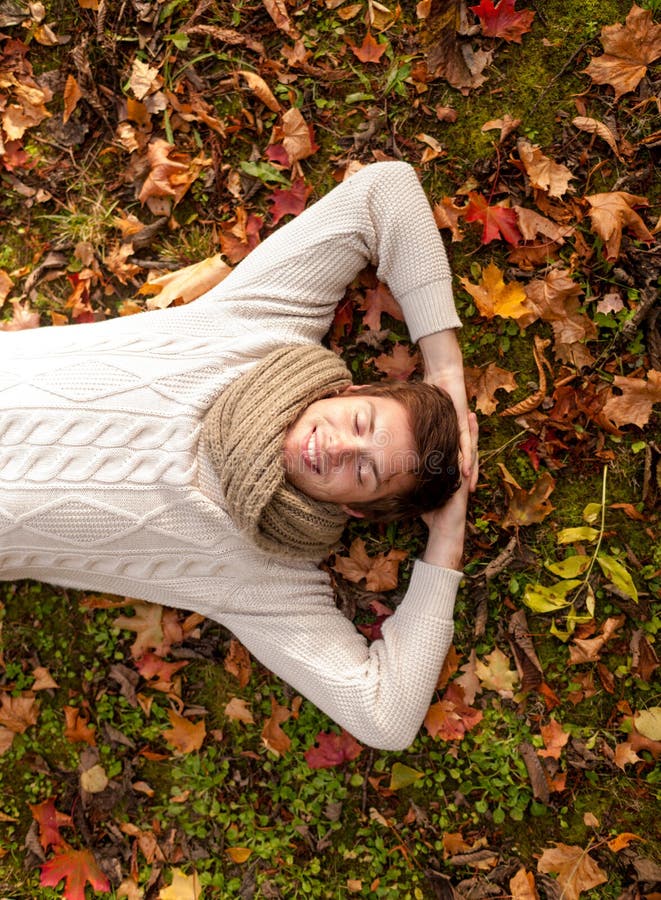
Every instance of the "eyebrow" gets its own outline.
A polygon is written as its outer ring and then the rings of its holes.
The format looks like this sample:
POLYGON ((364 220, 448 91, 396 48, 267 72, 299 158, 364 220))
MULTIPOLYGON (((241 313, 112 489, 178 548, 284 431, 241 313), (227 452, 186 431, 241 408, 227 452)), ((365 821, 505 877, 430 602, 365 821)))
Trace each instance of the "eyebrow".
MULTIPOLYGON (((370 436, 373 436, 376 425, 376 409, 372 401, 368 399, 368 405, 370 413, 369 430, 370 436)), ((378 490, 382 484, 382 480, 378 471, 378 467, 374 458, 373 457, 369 460, 376 483, 376 489, 378 490)))

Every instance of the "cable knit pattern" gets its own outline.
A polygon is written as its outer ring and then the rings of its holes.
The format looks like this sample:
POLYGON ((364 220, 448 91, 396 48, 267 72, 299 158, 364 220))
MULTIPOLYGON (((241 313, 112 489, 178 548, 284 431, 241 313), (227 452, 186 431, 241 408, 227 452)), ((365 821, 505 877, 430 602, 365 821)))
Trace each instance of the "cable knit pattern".
POLYGON ((452 299, 449 266, 428 204, 412 168, 400 162, 367 166, 262 243, 222 282, 193 304, 100 323, 0 334, 0 574, 6 580, 29 577, 73 588, 114 593, 197 611, 228 626, 256 657, 365 743, 391 749, 408 746, 423 719, 452 634, 452 611, 460 573, 416 562, 407 596, 383 628, 383 639, 369 644, 336 609, 327 576, 311 562, 281 559, 250 544, 230 519, 219 483, 200 437, 204 415, 227 386, 270 352, 288 345, 319 343, 349 282, 370 261, 400 302, 413 338, 459 325, 452 299))

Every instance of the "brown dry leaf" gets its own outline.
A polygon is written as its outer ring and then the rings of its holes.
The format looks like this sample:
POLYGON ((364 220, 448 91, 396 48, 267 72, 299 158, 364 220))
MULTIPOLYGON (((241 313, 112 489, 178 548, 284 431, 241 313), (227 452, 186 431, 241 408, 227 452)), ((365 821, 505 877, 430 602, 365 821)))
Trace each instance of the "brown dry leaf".
POLYGON ((125 285, 136 275, 141 271, 141 267, 135 263, 128 262, 129 257, 133 255, 134 249, 132 244, 115 241, 110 244, 105 259, 105 264, 110 271, 121 283, 125 285))
POLYGON ((539 147, 524 139, 519 139, 517 146, 519 155, 532 186, 546 192, 552 197, 560 197, 569 190, 569 181, 574 177, 571 172, 566 166, 556 163, 542 153, 539 147))
POLYGON ((540 757, 556 759, 560 758, 562 748, 567 744, 570 734, 563 729, 561 724, 551 717, 549 724, 540 726, 540 732, 544 741, 545 749, 539 749, 537 752, 540 757))
POLYGON ((501 143, 512 133, 518 128, 522 120, 513 118, 507 112, 503 117, 485 122, 481 127, 482 132, 499 129, 500 130, 499 143, 501 143))
POLYGON ((634 195, 621 191, 616 191, 590 195, 585 198, 591 207, 589 211, 593 232, 603 240, 606 258, 610 261, 616 260, 619 255, 623 229, 628 228, 640 241, 653 242, 654 239, 641 217, 634 211, 633 206, 649 206, 648 200, 644 197, 634 195))
POLYGON ((284 136, 282 142, 289 159, 290 164, 310 156, 316 151, 312 140, 309 126, 299 109, 293 107, 282 116, 282 125, 284 136))
POLYGON ((291 712, 287 707, 279 705, 275 699, 271 696, 271 703, 272 711, 271 716, 267 719, 263 728, 261 737, 263 742, 266 747, 277 755, 281 755, 289 750, 292 741, 280 726, 290 718, 291 712))
POLYGON ((661 372, 654 370, 649 370, 646 379, 619 376, 615 376, 613 386, 621 391, 621 395, 610 394, 603 408, 603 415, 617 426, 633 424, 642 428, 648 423, 654 405, 661 402, 661 372))
POLYGON ((518 527, 541 522, 554 508, 548 499, 555 486, 555 479, 547 472, 543 473, 532 488, 528 491, 521 488, 503 464, 499 464, 503 477, 504 486, 509 498, 509 507, 501 526, 505 528, 511 526, 518 527))
POLYGON ((644 681, 649 682, 659 665, 658 657, 654 648, 650 643, 642 629, 638 629, 632 633, 630 645, 632 656, 631 670, 633 674, 640 678, 644 681))
POLYGON ((468 662, 459 668, 463 674, 454 679, 454 683, 461 688, 465 702, 470 706, 474 701, 476 695, 480 689, 480 683, 476 673, 476 669, 477 657, 474 647, 471 651, 468 662))
POLYGON ((291 22, 286 7, 285 0, 262 0, 264 6, 269 15, 278 29, 282 31, 293 39, 297 39, 300 35, 291 22))
POLYGON ((536 889, 534 875, 522 868, 510 879, 509 886, 511 900, 539 900, 539 895, 536 889))
POLYGON ((378 281, 376 287, 366 290, 364 299, 360 303, 360 309, 366 311, 362 321, 368 328, 374 331, 378 331, 382 329, 381 316, 385 313, 399 321, 405 321, 401 308, 385 283, 378 281))
POLYGON ((612 131, 602 122, 593 118, 582 116, 577 116, 572 121, 572 125, 579 129, 588 133, 594 134, 606 142, 613 151, 617 158, 623 160, 618 147, 616 139, 612 131))
POLYGON ((150 169, 149 173, 138 195, 141 204, 146 204, 154 215, 169 214, 172 203, 178 204, 203 169, 211 160, 202 156, 191 159, 188 154, 178 153, 173 145, 162 139, 155 139, 148 145, 147 152, 150 169))
POLYGON ((33 674, 35 680, 32 686, 33 691, 59 688, 59 686, 52 677, 49 672, 48 669, 42 666, 34 667, 33 674))
POLYGON ((389 377, 399 381, 408 381, 410 377, 419 365, 420 361, 420 357, 419 353, 415 352, 411 355, 403 343, 398 343, 394 348, 391 354, 381 354, 373 360, 375 367, 386 374, 389 377))
POLYGON ((244 687, 249 683, 252 672, 252 667, 250 654, 244 646, 237 640, 232 638, 230 642, 230 649, 225 657, 223 665, 226 671, 232 675, 238 680, 240 687, 244 687))
POLYGON ((159 73, 158 68, 150 66, 136 57, 133 61, 132 69, 129 81, 129 85, 136 99, 141 101, 149 94, 153 93, 158 90, 163 86, 163 80, 159 73))
POLYGON ((447 741, 454 740, 461 741, 466 733, 477 725, 483 718, 482 711, 471 707, 465 703, 462 687, 455 680, 449 686, 443 698, 430 706, 424 721, 424 725, 431 737, 447 741))
POLYGON ((225 715, 231 719, 241 721, 247 724, 254 724, 254 718, 251 711, 248 706, 247 701, 241 698, 232 697, 226 705, 224 711, 225 715))
POLYGON ((131 647, 132 658, 138 659, 149 650, 153 650, 158 656, 165 656, 173 643, 181 641, 184 633, 178 623, 177 611, 172 609, 165 610, 158 604, 139 601, 130 601, 135 613, 132 617, 122 615, 113 620, 116 627, 136 632, 136 638, 131 647))
POLYGON ((642 8, 634 3, 628 15, 624 26, 620 23, 602 27, 601 40, 605 54, 592 60, 585 71, 597 84, 609 84, 614 88, 616 100, 624 94, 634 90, 647 71, 647 66, 661 54, 661 25, 654 24, 651 10, 642 8))
POLYGON ((77 104, 82 97, 82 92, 74 76, 69 74, 65 83, 63 100, 64 98, 63 123, 67 122, 75 109, 77 104))
POLYGON ((15 732, 1 725, 0 726, 0 756, 4 755, 11 747, 15 736, 15 732))
POLYGON ((71 743, 84 742, 91 746, 96 746, 96 741, 95 730, 88 725, 89 721, 89 713, 81 707, 64 706, 65 722, 64 735, 71 743))
POLYGON ((470 42, 462 40, 458 33, 461 27, 462 17, 462 0, 447 0, 442 4, 432 5, 432 13, 424 22, 423 41, 426 45, 427 59, 427 68, 432 78, 444 78, 464 95, 479 87, 488 79, 484 71, 490 64, 493 57, 493 51, 473 50, 470 42))
POLYGON ((358 583, 364 578, 367 590, 378 592, 394 589, 397 585, 399 562, 407 557, 407 552, 402 550, 391 550, 386 553, 380 553, 373 557, 369 557, 365 548, 365 543, 361 538, 357 538, 352 542, 348 557, 342 557, 336 556, 335 564, 331 567, 351 582, 358 583))
POLYGON ((465 366, 464 373, 468 398, 476 400, 476 409, 488 416, 495 411, 498 402, 495 398, 495 392, 500 389, 510 392, 516 389, 516 380, 513 373, 499 367, 494 363, 489 363, 480 367, 465 366))
POLYGON ((463 215, 464 211, 464 207, 456 205, 453 198, 449 197, 443 197, 440 203, 438 203, 433 207, 434 218, 439 229, 447 228, 451 230, 453 242, 463 240, 464 235, 459 225, 459 220, 463 215))
POLYGON ((52 99, 52 92, 46 88, 42 89, 31 79, 26 79, 20 82, 15 79, 13 75, 3 78, 3 89, 8 89, 11 102, 6 107, 2 113, 2 123, 7 141, 20 140, 28 128, 34 127, 51 115, 44 105, 52 99))
POLYGON ((615 749, 614 758, 615 765, 623 771, 625 770, 625 766, 639 761, 641 759, 635 751, 629 741, 625 741, 616 745, 615 749))
POLYGON ((172 728, 163 730, 162 735, 167 743, 173 747, 178 754, 186 754, 200 749, 206 735, 206 729, 204 720, 194 723, 188 718, 180 715, 170 709, 168 715, 172 728))
POLYGON ((39 702, 31 692, 24 692, 18 697, 13 697, 4 691, 0 696, 0 725, 8 729, 13 733, 22 734, 32 725, 36 724, 39 710, 39 702))
POLYGON ((498 647, 485 657, 486 663, 476 660, 475 671, 481 683, 483 689, 495 691, 502 697, 508 699, 512 699, 514 687, 519 680, 517 672, 509 668, 509 659, 498 647))
POLYGON ((563 900, 579 900, 580 893, 591 889, 608 881, 607 875, 595 862, 584 849, 579 846, 570 846, 557 842, 555 847, 544 850, 538 862, 538 871, 542 873, 557 873, 557 879, 562 889, 563 900))
POLYGON ((508 628, 508 638, 521 681, 520 690, 525 691, 535 690, 543 682, 543 672, 541 664, 537 655, 524 610, 520 609, 511 616, 508 628))
POLYGON ((239 70, 238 74, 244 77, 247 82, 249 87, 261 102, 270 110, 277 113, 281 111, 281 105, 272 92, 265 80, 255 73, 247 70, 239 70))
POLYGON ((597 661, 601 650, 604 646, 617 632, 621 628, 625 621, 625 617, 623 614, 619 616, 607 618, 601 627, 599 635, 593 638, 575 638, 570 648, 569 661, 570 664, 578 664, 597 661))
POLYGON ((175 271, 151 279, 141 288, 139 293, 148 293, 159 290, 154 296, 149 297, 146 304, 148 309, 160 309, 168 307, 177 301, 184 304, 191 302, 217 285, 231 272, 231 268, 222 260, 220 253, 199 262, 175 271))
POLYGON ((13 310, 11 319, 0 322, 0 330, 5 331, 12 331, 21 330, 29 328, 35 328, 39 326, 39 313, 31 308, 27 299, 23 304, 16 300, 11 300, 13 310))
POLYGON ((525 241, 533 241, 539 233, 556 244, 563 244, 565 239, 573 234, 575 230, 573 226, 561 225, 531 209, 519 206, 512 206, 516 213, 518 226, 525 241))
POLYGON ((518 320, 529 318, 531 310, 526 302, 526 290, 522 284, 515 281, 505 284, 503 272, 491 261, 482 271, 479 284, 474 284, 462 276, 460 280, 464 288, 474 299, 479 312, 489 319, 497 315, 518 320))
POLYGON ((13 286, 13 281, 4 270, 0 269, 0 306, 3 305, 13 286))
POLYGON ((525 290, 528 306, 532 311, 530 320, 524 320, 526 325, 533 321, 538 317, 552 324, 555 340, 554 352, 557 358, 563 362, 568 362, 578 366, 590 364, 593 359, 583 342, 595 339, 597 335, 596 327, 591 318, 579 310, 582 288, 573 281, 570 272, 559 268, 551 270, 543 279, 536 279, 528 283, 525 290))

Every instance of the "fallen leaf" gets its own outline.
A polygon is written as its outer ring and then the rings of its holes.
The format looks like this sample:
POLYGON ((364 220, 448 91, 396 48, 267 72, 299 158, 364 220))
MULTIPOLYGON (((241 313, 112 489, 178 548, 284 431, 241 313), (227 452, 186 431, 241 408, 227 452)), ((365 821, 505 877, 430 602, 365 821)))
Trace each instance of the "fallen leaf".
POLYGON ((522 319, 529 318, 531 310, 526 301, 526 292, 523 285, 515 281, 505 283, 502 271, 491 261, 482 271, 479 284, 472 284, 467 278, 461 277, 460 280, 464 288, 473 298, 480 313, 490 319, 497 315, 506 318, 522 319))
POLYGON ((491 130, 500 130, 499 143, 501 143, 512 133, 518 128, 522 120, 511 117, 507 112, 503 117, 485 122, 481 127, 481 131, 484 132, 491 130))
POLYGON ((287 154, 290 165, 313 154, 318 148, 313 140, 310 127, 297 107, 293 107, 284 114, 282 118, 283 137, 282 143, 287 154))
POLYGON ((178 868, 172 868, 172 882, 169 886, 161 888, 158 895, 158 900, 198 900, 202 895, 202 890, 199 878, 195 871, 188 875, 178 868))
POLYGON ((459 225, 459 221, 464 215, 466 209, 462 206, 457 206, 452 197, 443 197, 440 203, 435 204, 433 208, 434 217, 436 224, 439 229, 449 229, 452 234, 452 241, 454 242, 463 240, 464 235, 462 230, 459 225))
POLYGON ((617 426, 633 424, 641 428, 648 424, 653 406, 661 401, 661 372, 654 370, 648 370, 647 379, 634 378, 616 375, 612 385, 622 393, 616 395, 611 392, 603 408, 603 415, 617 426))
POLYGON ((235 217, 232 222, 221 225, 219 236, 222 254, 227 258, 230 264, 234 265, 246 257, 249 253, 260 241, 260 231, 263 225, 263 218, 252 213, 248 214, 243 206, 238 206, 235 211, 235 217))
POLYGON ((607 844, 610 850, 615 853, 629 846, 632 841, 640 841, 644 840, 642 837, 633 833, 624 832, 617 835, 608 841, 607 844))
POLYGON ((544 741, 545 749, 539 749, 537 752, 540 757, 556 759, 560 758, 562 748, 567 744, 570 734, 563 729, 562 725, 553 718, 551 718, 549 724, 540 726, 540 732, 544 741))
POLYGON ((372 62, 373 63, 378 63, 388 47, 386 42, 381 43, 377 42, 370 32, 367 32, 362 43, 359 47, 349 42, 349 46, 352 51, 359 60, 364 63, 372 62))
POLYGON ((623 771, 625 771, 625 766, 637 762, 641 759, 635 751, 629 741, 616 744, 614 755, 614 764, 623 771))
POLYGON ((266 721, 262 730, 262 741, 266 747, 278 756, 287 752, 291 745, 291 740, 280 726, 290 718, 291 712, 287 707, 279 705, 275 699, 271 696, 271 706, 272 710, 271 715, 266 721))
POLYGON ((227 848, 226 851, 229 857, 237 864, 241 864, 249 858, 253 851, 249 848, 236 846, 227 848))
POLYGON ((596 135, 606 142, 618 159, 622 160, 615 136, 609 127, 599 120, 593 118, 582 116, 577 116, 572 121, 572 125, 577 128, 588 133, 596 135))
POLYGON ((522 867, 510 880, 509 885, 511 900, 539 900, 539 895, 536 889, 534 875, 522 867))
POLYGON ((423 778, 425 773, 416 770, 404 764, 396 762, 393 765, 391 772, 391 777, 388 789, 392 791, 396 791, 413 784, 420 779, 423 778))
POLYGON ((527 9, 515 12, 516 0, 502 0, 494 6, 493 0, 481 0, 479 5, 470 7, 471 11, 480 19, 483 34, 488 37, 502 38, 507 41, 521 43, 523 34, 530 31, 532 21, 535 15, 534 11, 527 9))
POLYGON ((230 648, 223 661, 224 669, 238 680, 240 687, 244 687, 249 683, 252 672, 252 666, 250 654, 244 646, 237 640, 232 638, 230 642, 230 648))
POLYGON ((569 181, 574 177, 567 167, 556 163, 542 153, 539 147, 524 139, 519 139, 517 147, 519 155, 532 186, 548 193, 552 197, 561 197, 569 188, 569 181))
POLYGON ((224 711, 225 715, 230 719, 242 721, 247 724, 254 724, 254 719, 252 713, 249 708, 246 700, 236 697, 232 697, 226 705, 224 711))
POLYGON ((231 269, 222 259, 219 253, 183 268, 149 279, 138 292, 152 294, 147 301, 147 308, 151 310, 166 308, 176 302, 184 304, 191 302, 217 285, 230 273, 231 269))
POLYGON ((539 858, 537 867, 539 872, 543 873, 556 872, 558 882, 561 887, 564 900, 578 900, 580 893, 591 889, 608 881, 607 875, 598 866, 588 852, 579 846, 572 846, 561 843, 556 843, 555 847, 545 849, 539 858))
POLYGON ((618 23, 602 27, 601 40, 605 53, 601 56, 593 58, 585 71, 597 84, 608 84, 614 88, 616 101, 624 94, 634 90, 646 73, 648 65, 661 55, 661 25, 653 24, 652 9, 644 9, 634 3, 625 21, 625 25, 618 23))
POLYGON ((39 327, 39 313, 31 308, 27 300, 23 303, 17 300, 11 301, 13 310, 11 319, 0 322, 0 330, 5 331, 16 331, 31 328, 39 327))
POLYGON ((634 721, 635 727, 638 733, 649 740, 656 742, 661 740, 661 707, 655 706, 639 712, 634 716, 634 721))
POLYGON ((172 689, 172 679, 177 672, 189 664, 187 661, 174 662, 167 662, 161 657, 151 652, 148 652, 134 662, 140 674, 143 678, 150 681, 149 688, 166 691, 172 689))
POLYGON ((324 768, 329 768, 357 758, 363 750, 362 745, 355 740, 352 735, 342 729, 341 733, 333 732, 319 732, 315 739, 315 745, 306 750, 304 756, 309 767, 313 769, 324 768))
POLYGON ((613 637, 624 623, 625 619, 624 614, 616 617, 609 617, 600 628, 601 633, 594 638, 575 638, 570 646, 569 663, 571 665, 598 661, 600 652, 608 641, 613 637))
POLYGON ((239 70, 238 74, 244 77, 249 87, 257 97, 267 108, 276 113, 281 111, 281 105, 272 92, 270 88, 263 78, 255 73, 248 70, 239 70))
POLYGON ((480 194, 471 191, 468 195, 469 201, 466 207, 465 214, 466 222, 481 222, 483 226, 482 239, 482 244, 486 244, 496 239, 503 239, 514 246, 521 241, 521 234, 518 228, 516 214, 514 210, 503 204, 497 204, 490 206, 485 198, 480 194))
POLYGON ((378 331, 382 329, 381 318, 384 313, 389 315, 399 321, 405 321, 401 308, 385 283, 379 281, 374 288, 367 289, 363 300, 359 304, 360 309, 366 311, 362 321, 368 328, 374 331, 378 331))
POLYGON ((333 568, 351 582, 358 583, 365 578, 366 590, 378 592, 397 588, 399 563, 408 556, 406 551, 393 549, 385 553, 380 553, 372 557, 368 556, 365 547, 365 542, 360 538, 356 538, 351 545, 348 557, 336 556, 333 568))
POLYGON ((33 671, 33 675, 35 680, 32 686, 32 691, 44 690, 49 689, 54 689, 59 687, 50 674, 47 668, 38 665, 33 671))
POLYGON ((169 709, 168 716, 172 727, 163 731, 162 736, 175 750, 177 754, 186 754, 200 749, 206 736, 206 727, 203 719, 196 722, 169 709))
POLYGON ((524 241, 531 241, 541 234, 552 242, 560 245, 564 243, 565 239, 574 233, 574 226, 561 225, 531 209, 519 206, 513 206, 517 216, 517 222, 524 241))
POLYGON ((64 124, 69 120, 83 94, 74 76, 69 74, 66 81, 63 94, 64 103, 63 116, 62 120, 64 124))
POLYGON ((443 740, 462 740, 467 731, 472 730, 482 719, 483 715, 482 711, 472 708, 465 703, 463 689, 455 680, 449 686, 443 698, 439 701, 431 705, 425 717, 424 725, 431 737, 443 740))
POLYGON ((516 380, 513 373, 499 367, 492 362, 480 367, 465 366, 464 373, 468 398, 476 400, 476 409, 488 416, 495 411, 498 402, 495 398, 495 392, 501 389, 511 393, 516 387, 516 380))
POLYGON ((84 742, 91 746, 96 746, 96 737, 95 730, 88 725, 89 721, 89 713, 85 710, 79 707, 69 706, 64 706, 65 722, 64 735, 66 739, 74 743, 79 742, 84 742))
POLYGON ((277 224, 284 216, 291 215, 296 216, 300 214, 305 208, 307 200, 313 189, 311 185, 307 185, 303 178, 297 178, 292 184, 291 188, 287 189, 276 188, 269 199, 271 216, 273 225, 277 224))
POLYGON ((20 696, 14 697, 5 692, 0 695, 0 724, 15 734, 21 734, 37 722, 39 710, 39 702, 31 692, 25 692, 20 696))
POLYGON ((631 670, 634 675, 640 678, 644 681, 649 682, 655 671, 659 666, 658 658, 655 650, 647 638, 642 629, 637 629, 632 633, 630 645, 632 656, 632 661, 631 670))
POLYGON ((646 198, 634 195, 621 191, 615 191, 585 196, 590 206, 589 214, 592 225, 592 229, 604 242, 604 248, 606 259, 610 261, 616 260, 619 255, 623 229, 628 228, 639 240, 653 243, 654 239, 641 217, 634 211, 633 207, 650 205, 646 198))
POLYGON ((293 39, 297 39, 299 35, 297 30, 291 22, 286 8, 286 4, 285 0, 262 0, 264 6, 269 15, 277 28, 293 39))
POLYGON ((411 375, 415 372, 419 365, 420 361, 420 355, 416 352, 412 355, 403 343, 397 343, 391 354, 381 354, 373 360, 375 367, 389 377, 399 381, 408 381, 411 375))
POLYGON ((458 32, 461 23, 463 4, 458 0, 448 0, 442 4, 436 4, 431 13, 425 21, 425 29, 423 37, 427 45, 427 67, 430 78, 445 78, 450 85, 466 95, 473 89, 480 87, 488 79, 483 70, 491 63, 494 51, 474 50, 470 42, 460 39, 458 32))
POLYGON ((40 885, 46 887, 56 887, 60 881, 64 879, 65 883, 63 896, 68 900, 85 900, 85 887, 88 882, 97 891, 110 892, 110 884, 107 878, 100 870, 92 853, 88 849, 78 850, 69 847, 65 850, 59 851, 53 858, 42 865, 41 870, 40 885))
POLYGON ((39 804, 29 804, 34 820, 38 823, 40 844, 43 849, 67 847, 68 845, 60 833, 60 827, 68 827, 73 826, 72 817, 55 809, 55 799, 51 798, 39 804))
POLYGON ((509 498, 509 506, 501 527, 518 527, 541 522, 547 517, 554 508, 548 499, 555 486, 555 481, 550 473, 544 472, 529 491, 522 489, 508 471, 503 464, 499 464, 503 477, 504 486, 509 498))
POLYGON ((475 672, 481 683, 483 689, 496 691, 501 697, 509 699, 513 698, 513 690, 515 685, 519 680, 517 672, 509 668, 509 659, 500 649, 497 648, 485 657, 486 662, 476 660, 475 672))

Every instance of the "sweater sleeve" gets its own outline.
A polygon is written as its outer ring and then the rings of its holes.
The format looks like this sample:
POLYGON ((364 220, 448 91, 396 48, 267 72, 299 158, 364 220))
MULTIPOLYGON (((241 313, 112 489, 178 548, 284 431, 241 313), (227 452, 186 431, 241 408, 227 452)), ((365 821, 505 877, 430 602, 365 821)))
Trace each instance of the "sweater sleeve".
POLYGON ((451 276, 445 250, 426 197, 413 168, 407 163, 389 162, 366 166, 267 238, 220 283, 199 300, 210 305, 210 310, 243 319, 243 327, 270 326, 286 330, 290 339, 320 340, 329 328, 336 307, 347 286, 367 263, 376 264, 378 277, 386 282, 402 307, 412 338, 460 326, 452 297, 451 276))
POLYGON ((325 574, 316 572, 317 584, 311 592, 309 575, 297 582, 297 572, 282 575, 289 583, 279 585, 277 579, 261 589, 251 584, 248 597, 241 598, 242 611, 218 617, 259 660, 363 743, 380 749, 403 750, 413 742, 428 709, 438 676, 452 638, 454 601, 461 573, 416 561, 409 589, 398 609, 382 626, 382 638, 369 644, 336 607, 325 574))

